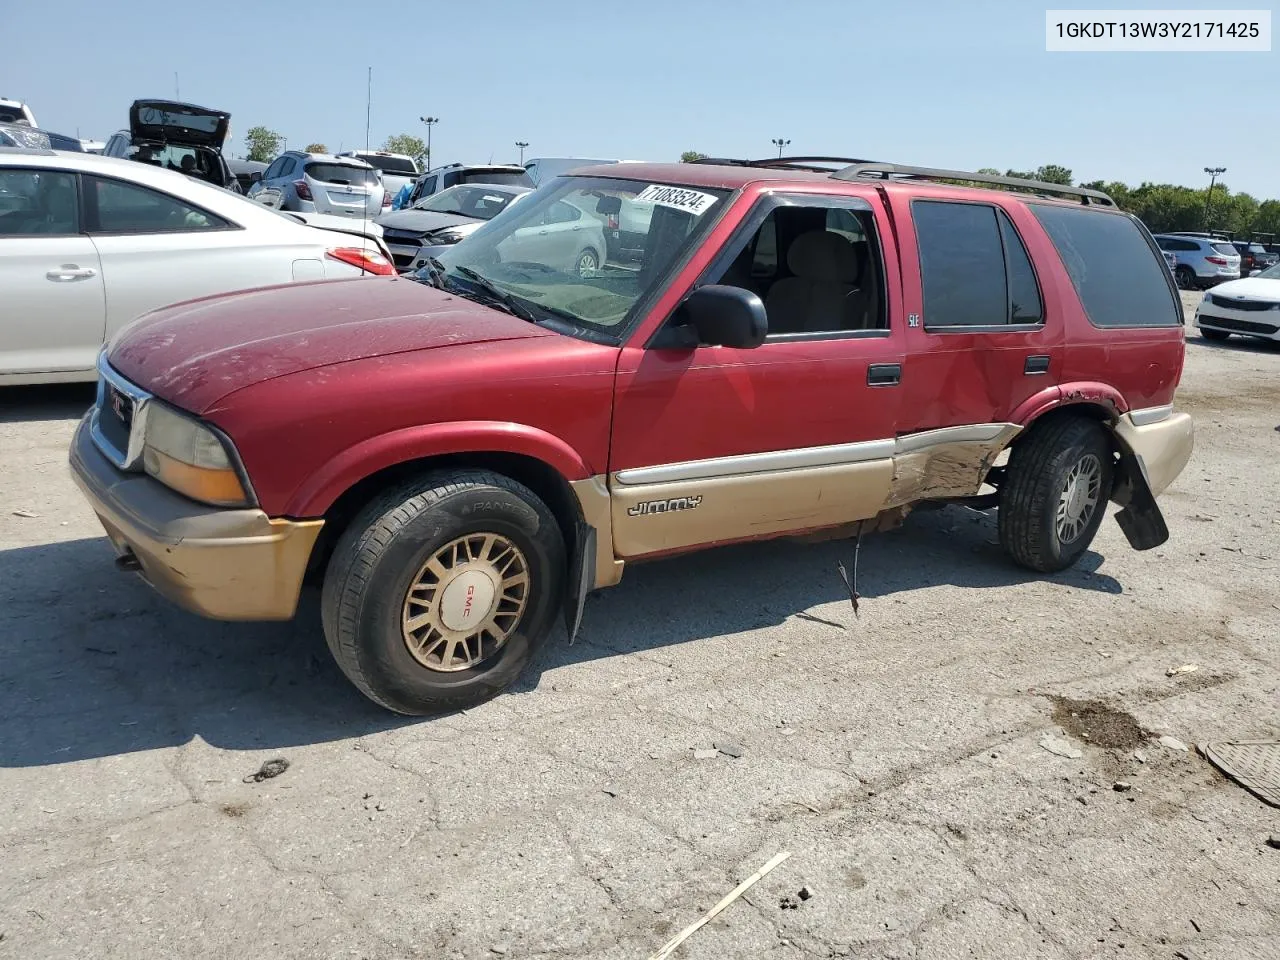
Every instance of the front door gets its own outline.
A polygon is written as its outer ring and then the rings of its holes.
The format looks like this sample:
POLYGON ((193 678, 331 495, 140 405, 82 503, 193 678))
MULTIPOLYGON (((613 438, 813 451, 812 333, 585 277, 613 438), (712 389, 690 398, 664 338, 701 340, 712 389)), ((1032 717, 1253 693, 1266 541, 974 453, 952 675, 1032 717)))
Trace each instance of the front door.
POLYGON ((0 170, 0 331, 0 376, 34 373, 92 372, 104 336, 105 306, 103 279, 98 253, 79 222, 78 184, 76 174, 42 168, 0 170))
POLYGON ((619 362, 609 476, 615 555, 627 558, 846 523, 875 516, 890 496, 903 360, 903 330, 893 240, 874 194, 870 198, 762 197, 699 282, 740 286, 761 296, 769 315, 770 336, 755 350, 720 347, 664 348, 634 342, 623 349, 619 362))

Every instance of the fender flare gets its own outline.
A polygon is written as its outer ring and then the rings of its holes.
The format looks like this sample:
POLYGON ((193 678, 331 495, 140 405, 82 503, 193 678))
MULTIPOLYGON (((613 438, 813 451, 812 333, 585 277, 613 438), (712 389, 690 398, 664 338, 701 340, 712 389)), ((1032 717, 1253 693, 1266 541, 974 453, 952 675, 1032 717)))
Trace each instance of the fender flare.
POLYGON ((318 517, 323 515, 340 495, 362 480, 384 469, 415 460, 444 455, 474 453, 503 453, 519 455, 542 461, 568 481, 585 479, 593 475, 590 465, 564 440, 545 431, 519 423, 488 421, 465 421, 409 427, 371 437, 345 450, 306 479, 289 498, 284 514, 291 517, 318 517))
POLYGON ((1052 386, 1033 395, 1017 407, 1010 418, 1010 422, 1017 423, 1025 428, 1050 411, 1076 405, 1085 404, 1104 409, 1113 421, 1130 409, 1123 396, 1116 388, 1101 382, 1078 381, 1052 386))

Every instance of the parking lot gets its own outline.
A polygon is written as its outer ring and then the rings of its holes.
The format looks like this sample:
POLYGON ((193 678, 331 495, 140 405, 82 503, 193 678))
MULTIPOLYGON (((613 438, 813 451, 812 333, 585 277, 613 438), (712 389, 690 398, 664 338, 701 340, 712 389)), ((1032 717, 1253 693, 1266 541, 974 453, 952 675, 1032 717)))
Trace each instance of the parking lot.
POLYGON ((433 720, 396 719, 364 700, 330 662, 312 601, 294 624, 215 624, 178 611, 112 564, 112 549, 66 471, 66 448, 91 389, 11 389, 0 407, 0 841, 0 957, 647 958, 779 851, 792 856, 679 948, 676 957, 1176 958, 1208 960, 1273 957, 1280 939, 1280 851, 1266 845, 1280 816, 1216 772, 1194 749, 1205 740, 1275 738, 1280 727, 1280 513, 1280 350, 1239 340, 1210 345, 1191 330, 1178 405, 1197 419, 1193 462, 1160 501, 1173 536, 1161 549, 1136 554, 1109 519, 1081 566, 1041 580, 1010 565, 995 542, 995 516, 955 508, 914 514, 903 529, 863 542, 857 618, 835 565, 853 560, 850 542, 759 544, 629 569, 621 586, 592 597, 576 644, 557 633, 517 688, 477 709, 433 720), (289 760, 280 777, 244 782, 266 759, 289 760))

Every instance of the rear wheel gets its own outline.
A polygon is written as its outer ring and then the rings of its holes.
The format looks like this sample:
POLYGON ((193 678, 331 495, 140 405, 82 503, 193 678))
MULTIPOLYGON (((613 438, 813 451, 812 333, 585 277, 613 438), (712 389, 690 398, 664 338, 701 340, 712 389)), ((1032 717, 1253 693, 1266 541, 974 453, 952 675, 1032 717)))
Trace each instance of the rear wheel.
POLYGON ((1200 335, 1205 339, 1213 341, 1225 341, 1232 335, 1228 332, 1200 327, 1200 335))
POLYGON ((493 696, 514 681, 549 631, 563 594, 565 549, 557 521, 542 501, 523 485, 487 470, 434 475, 392 490, 368 505, 340 538, 326 572, 322 595, 323 628, 332 654, 347 677, 369 698, 394 712, 417 715, 467 707, 493 696))
POLYGON ((1001 487, 998 526, 1002 546, 1018 564, 1039 572, 1054 572, 1070 567, 1089 546, 1102 520, 1112 487, 1113 459, 1108 441, 1101 427, 1094 421, 1076 417, 1063 417, 1033 428, 1031 435, 1014 447, 1001 487))
POLYGON ((592 275, 599 267, 599 256, 595 250, 588 248, 580 253, 577 263, 577 272, 580 277, 586 277, 592 275))
POLYGON ((1196 273, 1189 267, 1184 265, 1177 267, 1175 275, 1178 287, 1184 290, 1194 290, 1198 287, 1196 273))

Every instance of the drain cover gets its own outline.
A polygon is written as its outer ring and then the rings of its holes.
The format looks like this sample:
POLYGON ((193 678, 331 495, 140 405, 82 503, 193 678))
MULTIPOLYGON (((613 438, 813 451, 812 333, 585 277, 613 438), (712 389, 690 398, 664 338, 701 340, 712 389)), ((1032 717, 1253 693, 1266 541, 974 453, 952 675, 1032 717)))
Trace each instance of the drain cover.
POLYGON ((1280 741, 1221 741, 1202 745, 1201 752, 1228 777, 1247 789, 1268 804, 1280 807, 1280 741))

